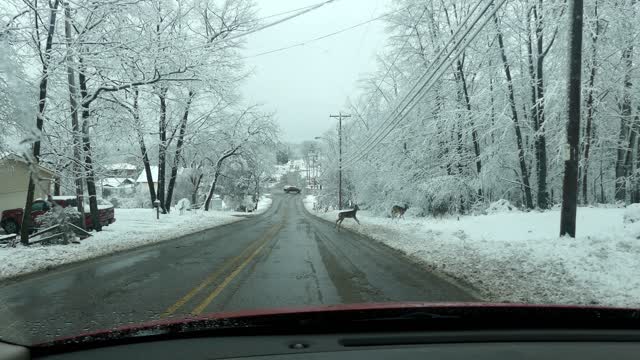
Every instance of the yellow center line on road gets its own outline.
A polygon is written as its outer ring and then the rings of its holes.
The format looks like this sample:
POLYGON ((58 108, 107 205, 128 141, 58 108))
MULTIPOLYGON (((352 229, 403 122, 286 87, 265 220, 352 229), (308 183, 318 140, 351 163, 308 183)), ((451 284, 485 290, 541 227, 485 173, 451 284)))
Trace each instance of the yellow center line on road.
MULTIPOLYGON (((217 280, 218 277, 243 258, 252 250, 256 248, 256 244, 260 244, 262 239, 262 238, 257 241, 253 242, 238 255, 226 261, 219 269, 212 273, 203 281, 198 286, 194 288, 163 312, 160 316, 162 318, 170 316, 189 301, 204 288, 210 285, 217 280)), ((268 231, 274 228, 272 227, 268 231)))
POLYGON ((225 278, 223 282, 210 293, 190 314, 197 315, 201 314, 204 310, 228 285, 260 252, 267 244, 279 231, 283 225, 281 224, 277 224, 269 230, 261 240, 262 244, 231 273, 225 278))

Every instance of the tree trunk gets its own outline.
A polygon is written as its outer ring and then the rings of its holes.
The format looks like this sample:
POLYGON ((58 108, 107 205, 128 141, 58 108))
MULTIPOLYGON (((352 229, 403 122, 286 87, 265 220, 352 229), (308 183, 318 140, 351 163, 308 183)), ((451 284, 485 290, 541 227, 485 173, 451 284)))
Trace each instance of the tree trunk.
POLYGON ((210 206, 210 202, 212 199, 214 193, 218 178, 220 174, 222 165, 225 159, 231 156, 235 155, 241 146, 236 146, 236 147, 228 151, 221 156, 216 163, 215 168, 214 178, 210 187, 208 195, 205 202, 205 211, 208 211, 210 206))
MULTIPOLYGON (((630 177, 631 181, 630 198, 631 203, 640 203, 640 178, 638 175, 638 170, 640 167, 639 160, 640 162, 640 142, 637 135, 640 130, 640 113, 634 118, 630 136, 629 145, 631 150, 629 154, 630 159, 627 159, 627 167, 631 169, 630 177)), ((640 106, 637 110, 640 111, 640 106)))
POLYGON ((179 133, 172 165, 171 172, 167 192, 166 200, 167 208, 171 207, 173 192, 175 186, 178 169, 179 165, 179 161, 184 142, 184 139, 186 131, 189 112, 190 105, 193 98, 194 94, 193 90, 189 90, 188 100, 187 101, 185 110, 180 125, 179 133))
POLYGON ((602 203, 606 203, 606 201, 604 189, 604 172, 603 167, 602 160, 601 158, 600 165, 600 202, 602 203))
POLYGON ((637 174, 638 164, 638 139, 636 135, 640 128, 636 123, 633 129, 630 140, 631 152, 631 158, 632 158, 630 166, 631 168, 631 178, 630 203, 639 203, 640 194, 638 192, 638 178, 637 174))
POLYGON ((169 88, 162 86, 158 95, 160 100, 159 134, 159 144, 158 167, 158 173, 157 198, 161 210, 164 215, 167 211, 165 204, 165 179, 166 157, 166 148, 167 144, 166 131, 166 115, 167 110, 166 99, 167 90, 169 88))
MULTIPOLYGON (((539 161, 537 149, 537 140, 535 139, 540 129, 540 125, 538 117, 537 104, 537 77, 534 63, 533 46, 531 36, 530 18, 528 16, 527 21, 527 36, 526 40, 527 44, 527 56, 528 68, 531 84, 531 122, 534 133, 534 145, 533 149, 535 156, 536 175, 538 178, 538 185, 540 182, 540 170, 541 162, 539 161)), ((538 198, 538 205, 540 208, 540 203, 538 198)))
MULTIPOLYGON (((469 120, 471 129, 472 141, 474 150, 476 169, 479 178, 481 176, 482 164, 480 156, 480 147, 478 133, 472 120, 469 120)), ((470 98, 468 93, 468 89, 465 75, 463 69, 463 65, 460 59, 457 62, 457 67, 460 83, 461 81, 462 90, 465 102, 466 109, 469 114, 471 114, 471 109, 470 98)), ((482 196, 482 189, 479 189, 479 195, 482 196)))
POLYGON ((631 90, 632 86, 631 79, 631 73, 633 65, 632 58, 634 46, 630 45, 622 51, 622 58, 625 68, 625 74, 623 82, 624 89, 620 106, 621 110, 619 141, 617 153, 616 172, 616 188, 615 199, 618 201, 626 201, 626 179, 629 174, 629 161, 631 149, 630 150, 631 124, 631 90))
POLYGON ((533 11, 536 24, 537 57, 536 72, 536 100, 535 105, 537 122, 537 126, 534 130, 534 143, 537 172, 537 199, 538 207, 546 210, 549 206, 549 202, 547 188, 547 174, 548 170, 547 165, 546 139, 545 130, 545 115, 544 108, 545 104, 544 91, 544 73, 543 75, 545 53, 549 49, 544 49, 542 20, 541 16, 538 12, 538 10, 542 11, 542 0, 539 0, 538 7, 534 6, 533 11))
POLYGON ((144 135, 142 129, 142 125, 140 120, 139 105, 138 101, 139 97, 139 91, 136 86, 134 89, 133 112, 134 124, 136 129, 137 137, 141 153, 143 165, 147 181, 148 187, 151 203, 151 207, 153 207, 153 204, 156 199, 156 195, 148 152, 145 144, 144 135))
POLYGON ((511 73, 507 58, 503 40, 503 36, 499 27, 498 21, 496 16, 493 16, 497 31, 497 37, 499 46, 508 88, 508 94, 509 102, 512 114, 512 120, 514 125, 516 138, 517 152, 521 173, 523 188, 525 199, 525 206, 531 210, 533 207, 533 203, 529 178, 529 174, 524 154, 523 144, 521 130, 519 124, 514 92, 511 73))
MULTIPOLYGON (((55 0, 50 10, 49 26, 47 30, 47 36, 42 65, 42 74, 39 84, 39 88, 38 111, 36 115, 36 126, 38 130, 38 136, 32 148, 33 163, 37 164, 39 161, 41 142, 40 141, 41 132, 43 128, 43 121, 47 96, 48 78, 48 68, 51 57, 51 51, 56 22, 57 11, 59 4, 59 0, 55 0)), ((31 219, 32 205, 35 194, 35 184, 34 177, 39 176, 31 172, 29 179, 26 201, 23 214, 21 231, 20 232, 21 243, 25 245, 29 245, 29 232, 31 224, 31 219)), ((38 15, 36 12, 35 16, 37 24, 38 15)))
MULTIPOLYGON (((495 123, 495 103, 494 96, 493 81, 494 81, 492 76, 490 76, 489 78, 489 82, 490 104, 490 109, 491 131, 491 144, 495 144, 495 133, 494 129, 495 123)), ((489 68, 491 68, 492 64, 491 60, 489 60, 489 68)))
POLYGON ((255 200, 254 211, 257 210, 260 197, 260 176, 258 175, 256 176, 255 189, 254 193, 255 195, 255 200))
POLYGON ((216 170, 214 174, 214 178, 211 185, 210 189, 205 202, 205 211, 209 211, 210 203, 212 199, 214 193, 218 178, 220 174, 220 171, 217 167, 216 170))
POLYGON ((89 197, 89 203, 93 229, 99 232, 102 228, 99 217, 99 212, 97 202, 97 196, 95 182, 95 176, 93 167, 93 163, 89 131, 90 114, 89 108, 90 104, 87 87, 86 68, 82 60, 82 57, 79 57, 79 66, 80 64, 79 79, 80 91, 82 99, 82 141, 85 158, 84 164, 86 173, 87 190, 89 197))
POLYGON ((462 176, 464 172, 463 168, 463 164, 462 162, 464 157, 463 150, 463 142, 462 131, 461 129, 462 125, 461 114, 459 114, 458 119, 458 123, 453 126, 455 126, 456 140, 456 151, 457 157, 456 155, 457 170, 458 174, 462 176))
POLYGON ((586 107, 587 112, 586 117, 585 142, 583 159, 582 180, 582 194, 584 204, 588 204, 588 190, 587 192, 588 182, 589 159, 592 137, 592 122, 594 110, 593 108, 594 100, 594 86, 597 67, 597 42, 600 31, 600 25, 598 15, 598 4, 596 0, 594 2, 594 17, 596 21, 595 30, 592 36, 591 66, 588 84, 586 107))
POLYGON ((58 177, 56 177, 54 181, 54 196, 60 196, 61 194, 61 179, 58 177))
POLYGON ((573 0, 570 10, 569 59, 570 57, 568 89, 567 119, 567 136, 568 156, 565 160, 565 164, 563 184, 563 198, 560 225, 560 236, 568 235, 575 238, 578 185, 578 172, 581 102, 582 39, 583 15, 583 0, 573 0))
POLYGON ((197 194, 201 183, 202 177, 203 179, 204 174, 199 174, 194 183, 194 186, 193 191, 191 196, 192 202, 192 204, 197 204, 197 194))
MULTIPOLYGON (((69 93, 72 130, 73 154, 74 164, 72 167, 76 193, 76 197, 77 209, 81 215, 81 219, 85 219, 84 206, 84 201, 83 197, 84 193, 83 185, 84 171, 81 142, 82 140, 79 123, 78 115, 77 88, 75 80, 75 70, 76 66, 73 62, 71 45, 73 41, 71 33, 71 27, 70 10, 68 2, 63 3, 65 19, 65 25, 64 27, 67 50, 65 60, 67 67, 67 77, 69 93)), ((81 221, 81 227, 85 229, 85 221, 81 221)))

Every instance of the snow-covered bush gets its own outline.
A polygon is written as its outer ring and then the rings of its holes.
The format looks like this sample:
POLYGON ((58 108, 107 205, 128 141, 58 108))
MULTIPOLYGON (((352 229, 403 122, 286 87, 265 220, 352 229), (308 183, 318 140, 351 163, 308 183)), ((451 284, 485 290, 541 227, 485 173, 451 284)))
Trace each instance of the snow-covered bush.
POLYGON ((37 222, 41 228, 47 228, 56 225, 62 225, 66 223, 70 223, 79 227, 82 227, 82 220, 81 215, 76 208, 72 207, 68 207, 62 208, 59 206, 54 206, 51 210, 37 217, 37 222))
POLYGON ((489 214, 502 213, 516 211, 519 209, 506 199, 500 199, 490 204, 486 211, 489 214))
POLYGON ((254 209, 256 204, 252 196, 247 195, 243 196, 224 196, 224 203, 226 207, 234 211, 245 212, 254 209))
POLYGON ((178 211, 182 214, 186 211, 190 210, 191 206, 191 201, 186 198, 182 198, 176 203, 175 208, 178 211))
POLYGON ((624 216, 623 219, 624 224, 631 224, 635 223, 640 222, 640 204, 635 203, 637 204, 631 204, 627 206, 624 212, 624 216))
POLYGON ((124 209, 133 208, 151 208, 152 206, 149 194, 148 192, 141 191, 137 191, 136 193, 126 196, 114 196, 109 198, 109 202, 113 204, 115 208, 126 208, 124 209))
POLYGON ((427 180, 419 186, 420 190, 416 195, 415 206, 419 206, 423 208, 427 214, 436 217, 440 217, 448 214, 459 213, 464 213, 470 209, 475 197, 474 189, 461 178, 453 176, 441 176, 427 180))

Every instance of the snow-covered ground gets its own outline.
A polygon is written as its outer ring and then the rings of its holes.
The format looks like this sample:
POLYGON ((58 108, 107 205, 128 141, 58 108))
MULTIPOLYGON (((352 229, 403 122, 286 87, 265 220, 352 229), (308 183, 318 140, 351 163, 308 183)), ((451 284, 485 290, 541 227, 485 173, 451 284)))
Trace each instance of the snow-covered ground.
POLYGON ((242 213, 215 211, 206 212, 201 210, 189 211, 182 215, 176 210, 166 215, 160 215, 160 220, 156 220, 156 211, 151 209, 115 209, 116 222, 106 227, 99 233, 94 232, 92 236, 80 242, 80 244, 42 246, 38 245, 24 246, 18 245, 14 248, 4 247, 0 249, 0 280, 38 271, 69 263, 76 262, 153 243, 174 239, 181 236, 214 227, 242 220, 248 216, 257 215, 267 210, 271 204, 271 199, 267 197, 262 197, 258 204, 258 210, 253 213, 242 213))
MULTIPOLYGON (((577 238, 559 237, 559 210, 526 213, 499 206, 486 215, 453 217, 440 219, 428 218, 409 218, 397 220, 371 216, 365 211, 358 212, 359 225, 349 218, 344 221, 343 226, 397 249, 437 271, 453 276, 473 286, 487 301, 528 303, 585 304, 633 307, 640 305, 640 208, 579 208, 577 215, 577 238)), ((337 211, 319 212, 313 210, 314 196, 306 196, 305 206, 313 214, 333 222, 337 217, 337 211)))

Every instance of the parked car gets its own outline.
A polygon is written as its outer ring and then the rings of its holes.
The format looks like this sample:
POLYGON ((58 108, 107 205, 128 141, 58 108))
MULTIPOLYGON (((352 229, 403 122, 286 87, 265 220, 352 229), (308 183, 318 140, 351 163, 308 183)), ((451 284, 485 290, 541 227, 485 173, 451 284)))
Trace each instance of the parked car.
MULTIPOLYGON (((114 206, 109 202, 101 198, 97 198, 99 219, 102 226, 107 226, 115 221, 114 206)), ((77 207, 77 200, 75 196, 53 196, 52 199, 55 203, 63 207, 77 207)), ((87 200, 84 205, 85 219, 85 229, 91 230, 93 226, 90 214, 90 208, 87 200)))
MULTIPOLYGON (((22 208, 4 210, 0 219, 0 226, 8 233, 18 233, 22 225, 22 219, 24 211, 22 208)), ((98 210, 99 220, 102 226, 107 226, 115 221, 115 215, 113 205, 104 199, 98 198, 98 210)), ((31 217, 32 221, 32 225, 34 229, 38 226, 37 218, 51 209, 51 204, 43 199, 39 199, 33 202, 31 217)), ((75 196, 53 196, 50 200, 62 207, 77 207, 77 201, 75 196)), ((85 204, 84 208, 85 214, 85 227, 88 231, 93 229, 93 223, 91 217, 89 205, 85 204)))
MULTIPOLYGON (((19 233, 22 223, 22 218, 24 212, 22 208, 3 210, 0 219, 0 225, 4 230, 8 234, 19 233)), ((32 205, 32 212, 31 214, 32 224, 36 224, 36 218, 50 210, 50 204, 43 200, 35 200, 32 205)))
POLYGON ((289 185, 288 185, 284 187, 284 192, 287 193, 295 193, 299 194, 301 191, 301 189, 297 187, 289 185))

